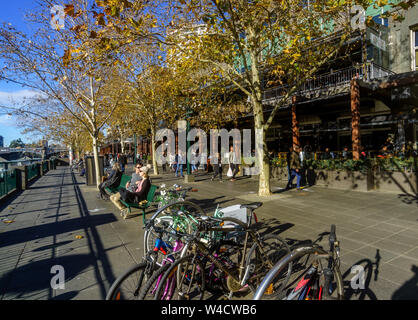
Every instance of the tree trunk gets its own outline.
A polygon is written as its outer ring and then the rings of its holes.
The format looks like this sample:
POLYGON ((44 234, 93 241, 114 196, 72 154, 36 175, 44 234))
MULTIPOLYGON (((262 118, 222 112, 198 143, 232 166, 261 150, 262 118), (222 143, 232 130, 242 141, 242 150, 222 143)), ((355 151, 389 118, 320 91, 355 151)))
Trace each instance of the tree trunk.
MULTIPOLYGON (((262 86, 260 76, 260 70, 256 53, 254 52, 250 52, 251 62, 251 71, 252 82, 254 86, 254 91, 251 98, 253 107, 255 127, 256 151, 259 169, 259 185, 258 196, 271 196, 270 183, 270 165, 268 157, 268 153, 264 123, 265 123, 262 102, 262 86)), ((252 39, 255 33, 252 29, 250 29, 249 35, 252 39)))
POLYGON ((156 128, 152 127, 151 132, 151 145, 152 151, 151 149, 152 157, 152 162, 154 169, 154 174, 157 175, 159 174, 157 161, 156 158, 155 138, 155 129, 156 128))
POLYGON ((263 125, 264 122, 261 102, 253 102, 255 127, 256 154, 257 156, 259 171, 259 188, 258 192, 259 196, 267 196, 271 195, 270 184, 270 165, 268 157, 268 151, 266 141, 266 134, 263 125))
POLYGON ((97 135, 95 134, 93 134, 92 138, 93 150, 94 160, 95 168, 96 182, 97 188, 101 182, 100 168, 99 165, 99 159, 97 147, 97 135))
POLYGON ((70 145, 69 146, 69 165, 72 166, 74 159, 74 148, 72 144, 70 145))
POLYGON ((121 153, 124 154, 125 152, 125 144, 124 140, 123 135, 120 136, 121 146, 121 153))

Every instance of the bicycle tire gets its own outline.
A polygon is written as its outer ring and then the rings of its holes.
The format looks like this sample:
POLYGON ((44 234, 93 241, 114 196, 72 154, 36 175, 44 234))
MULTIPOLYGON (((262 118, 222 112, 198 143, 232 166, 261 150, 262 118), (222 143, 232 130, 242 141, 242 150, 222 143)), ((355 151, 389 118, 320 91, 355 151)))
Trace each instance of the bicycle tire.
POLYGON ((170 277, 169 281, 173 279, 170 278, 175 275, 176 279, 176 284, 174 287, 175 292, 173 293, 172 300, 193 300, 194 297, 198 300, 202 300, 204 298, 205 288, 205 276, 204 267, 200 261, 196 259, 195 255, 188 255, 176 261, 172 264, 170 266, 164 274, 161 280, 154 296, 154 300, 161 300, 163 297, 163 289, 166 285, 166 280, 170 277), (182 287, 180 291, 178 286, 182 285, 182 279, 186 279, 187 281, 185 281, 186 286, 191 286, 193 280, 196 280, 197 288, 192 291, 184 292, 182 287), (195 270, 200 274, 200 278, 191 277, 189 272, 187 276, 185 276, 188 272, 188 268, 184 273, 184 263, 187 263, 187 266, 193 266, 192 276, 195 270), (190 279, 187 279, 188 275, 190 279))
MULTIPOLYGON (((246 258, 246 263, 245 268, 246 272, 250 272, 255 275, 254 279, 249 278, 249 285, 252 291, 255 292, 257 288, 261 283, 264 277, 276 263, 277 263, 285 256, 291 253, 291 249, 284 239, 277 235, 269 234, 259 239, 263 250, 267 256, 268 261, 264 260, 258 244, 254 243, 250 249, 246 258)), ((275 283, 268 297, 274 299, 281 290, 287 283, 292 273, 292 263, 289 263, 287 272, 279 278, 275 277, 275 283)))
MULTIPOLYGON (((172 231, 178 231, 184 233, 190 233, 192 229, 189 223, 179 227, 180 226, 173 221, 173 216, 161 216, 163 217, 158 217, 154 220, 161 220, 155 222, 154 226, 161 227, 159 224, 160 221, 167 222, 165 225, 166 227, 168 224, 172 231)), ((154 232, 152 228, 145 230, 144 237, 144 250, 145 254, 153 251, 156 241, 160 236, 154 232)), ((172 236, 168 234, 163 234, 162 239, 166 244, 171 245, 174 249, 169 253, 174 254, 181 253, 183 246, 174 251, 175 244, 177 240, 172 236)), ((158 255, 156 260, 157 265, 162 266, 162 262, 165 256, 162 255, 158 255)))
MULTIPOLYGON (((158 219, 163 219, 169 221, 169 217, 178 214, 177 211, 184 211, 185 206, 186 207, 191 209, 189 210, 193 210, 192 216, 196 216, 204 214, 203 210, 195 204, 187 201, 181 201, 183 202, 178 202, 167 205, 154 213, 150 220, 154 222, 158 219)), ((152 234, 152 228, 150 228, 145 231, 144 236, 144 253, 146 254, 153 249, 152 234)), ((188 233, 192 231, 192 226, 190 226, 190 221, 187 221, 187 217, 184 217, 184 226, 179 231, 184 233, 188 233)), ((170 226, 172 225, 172 221, 169 225, 170 226)))
POLYGON ((115 280, 111 286, 106 296, 106 300, 132 300, 137 299, 138 293, 139 295, 139 291, 138 284, 140 288, 143 283, 139 283, 139 279, 144 275, 142 274, 147 266, 147 262, 141 262, 143 263, 136 264, 131 267, 115 280), (120 289, 124 283, 127 285, 126 281, 129 277, 138 272, 139 272, 137 279, 137 281, 133 280, 128 283, 132 285, 132 289, 126 291, 134 291, 130 293, 132 294, 132 299, 124 299, 124 296, 120 289))
MULTIPOLYGON (((320 259, 319 255, 328 255, 328 252, 321 248, 313 246, 304 246, 306 247, 301 247, 294 250, 289 254, 284 257, 267 273, 260 285, 257 289, 253 297, 253 300, 260 300, 265 297, 266 291, 271 287, 272 283, 276 277, 280 276, 280 273, 287 267, 289 263, 292 263, 292 272, 290 281, 288 286, 277 292, 276 297, 279 299, 285 299, 289 298, 287 294, 291 290, 293 285, 297 283, 298 279, 308 272, 313 260, 309 259, 320 259)), ((332 293, 336 296, 324 296, 327 298, 338 300, 342 300, 344 297, 343 290, 344 292, 343 281, 339 267, 334 265, 332 270, 335 283, 335 289, 332 293)), ((321 272, 317 273, 321 275, 321 272)))

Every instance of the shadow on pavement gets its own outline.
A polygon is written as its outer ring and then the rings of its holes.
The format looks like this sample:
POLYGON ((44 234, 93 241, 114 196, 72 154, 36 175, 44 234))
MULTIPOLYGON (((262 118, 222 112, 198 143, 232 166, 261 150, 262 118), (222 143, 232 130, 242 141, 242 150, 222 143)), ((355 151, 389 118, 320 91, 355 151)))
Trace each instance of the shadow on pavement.
POLYGON ((93 266, 95 263, 95 258, 90 254, 76 254, 65 256, 45 259, 28 263, 5 274, 0 279, 0 295, 6 294, 6 299, 11 298, 16 299, 23 298, 32 292, 43 290, 48 291, 48 298, 51 299, 53 295, 53 290, 51 286, 51 280, 55 273, 51 273, 51 267, 58 265, 63 266, 65 273, 64 275, 65 283, 73 279, 89 267, 93 266))
POLYGON ((111 223, 117 221, 113 214, 101 214, 93 216, 76 218, 57 222, 50 223, 4 232, 0 234, 0 247, 10 246, 15 244, 29 242, 41 238, 55 236, 59 234, 65 233, 87 228, 93 228, 96 226, 111 223))
POLYGON ((418 298, 418 267, 414 264, 411 269, 415 274, 414 275, 411 279, 407 281, 397 290, 396 290, 392 296, 393 301, 394 300, 417 300, 418 298))
POLYGON ((378 300, 375 294, 370 288, 370 284, 374 273, 373 281, 378 282, 379 266, 381 258, 380 253, 378 248, 376 251, 375 262, 373 262, 369 259, 362 259, 355 263, 342 275, 344 283, 345 300, 349 300, 354 298, 357 300, 365 300, 367 296, 368 300, 378 300), (348 276, 352 274, 352 269, 355 273, 349 280, 348 276))

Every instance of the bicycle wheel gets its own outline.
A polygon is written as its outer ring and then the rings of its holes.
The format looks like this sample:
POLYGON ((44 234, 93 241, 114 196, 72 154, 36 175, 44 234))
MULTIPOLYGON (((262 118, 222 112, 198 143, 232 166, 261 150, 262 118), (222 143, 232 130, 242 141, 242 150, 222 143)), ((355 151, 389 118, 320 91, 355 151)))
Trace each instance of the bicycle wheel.
POLYGON ((148 277, 145 272, 147 267, 147 261, 139 264, 134 265, 130 268, 123 274, 115 280, 110 288, 106 297, 106 300, 134 300, 138 299, 140 289, 142 285, 146 282, 148 277))
POLYGON ((155 294, 154 296, 154 300, 201 300, 204 298, 205 288, 205 273, 203 264, 197 259, 195 255, 189 255, 178 260, 172 264, 170 266, 161 279, 155 294))
POLYGON ((232 293, 236 295, 245 295, 248 291, 246 287, 237 282, 232 275, 239 277, 239 272, 243 254, 243 244, 232 240, 218 240, 210 250, 211 254, 217 261, 221 263, 224 268, 228 270, 229 274, 223 270, 218 268, 210 259, 206 258, 201 262, 205 264, 205 290, 211 293, 214 297, 232 293))
MULTIPOLYGON (((191 233, 197 225, 195 218, 203 214, 204 214, 203 210, 198 206, 190 202, 185 201, 183 202, 173 203, 166 206, 157 211, 150 219, 154 225, 160 228, 178 231, 182 233, 191 233)), ((144 236, 144 250, 145 254, 154 248, 156 234, 155 234, 152 227, 146 230, 144 236)), ((168 243, 172 242, 167 235, 165 241, 168 243)))
POLYGON ((343 280, 339 268, 336 264, 331 271, 331 281, 329 291, 325 293, 325 278, 327 271, 326 267, 328 256, 328 252, 318 247, 309 246, 297 248, 289 254, 284 257, 270 270, 254 294, 254 300, 265 299, 269 294, 276 278, 283 277, 283 272, 287 272, 289 264, 292 263, 292 272, 286 286, 282 287, 275 295, 276 299, 293 300, 303 300, 312 298, 326 300, 326 299, 339 300, 343 299, 343 280))
MULTIPOLYGON (((291 252, 290 248, 286 241, 274 234, 271 234, 259 239, 259 245, 257 242, 253 244, 246 258, 245 270, 245 274, 244 278, 254 293, 257 287, 259 286, 264 277, 273 267, 277 263, 285 256, 291 252)), ((286 270, 281 273, 279 277, 275 277, 271 287, 269 288, 268 295, 266 293, 266 298, 273 299, 277 298, 277 295, 287 283, 292 272, 292 263, 289 263, 286 270)))

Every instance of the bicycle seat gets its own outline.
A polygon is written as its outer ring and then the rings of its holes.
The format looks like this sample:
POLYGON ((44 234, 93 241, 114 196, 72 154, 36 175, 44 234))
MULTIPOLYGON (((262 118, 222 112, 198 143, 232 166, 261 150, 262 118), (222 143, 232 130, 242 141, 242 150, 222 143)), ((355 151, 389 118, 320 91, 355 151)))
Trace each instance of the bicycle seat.
POLYGON ((246 204, 242 204, 240 208, 246 208, 252 210, 254 210, 262 206, 262 202, 252 202, 254 203, 246 204))

